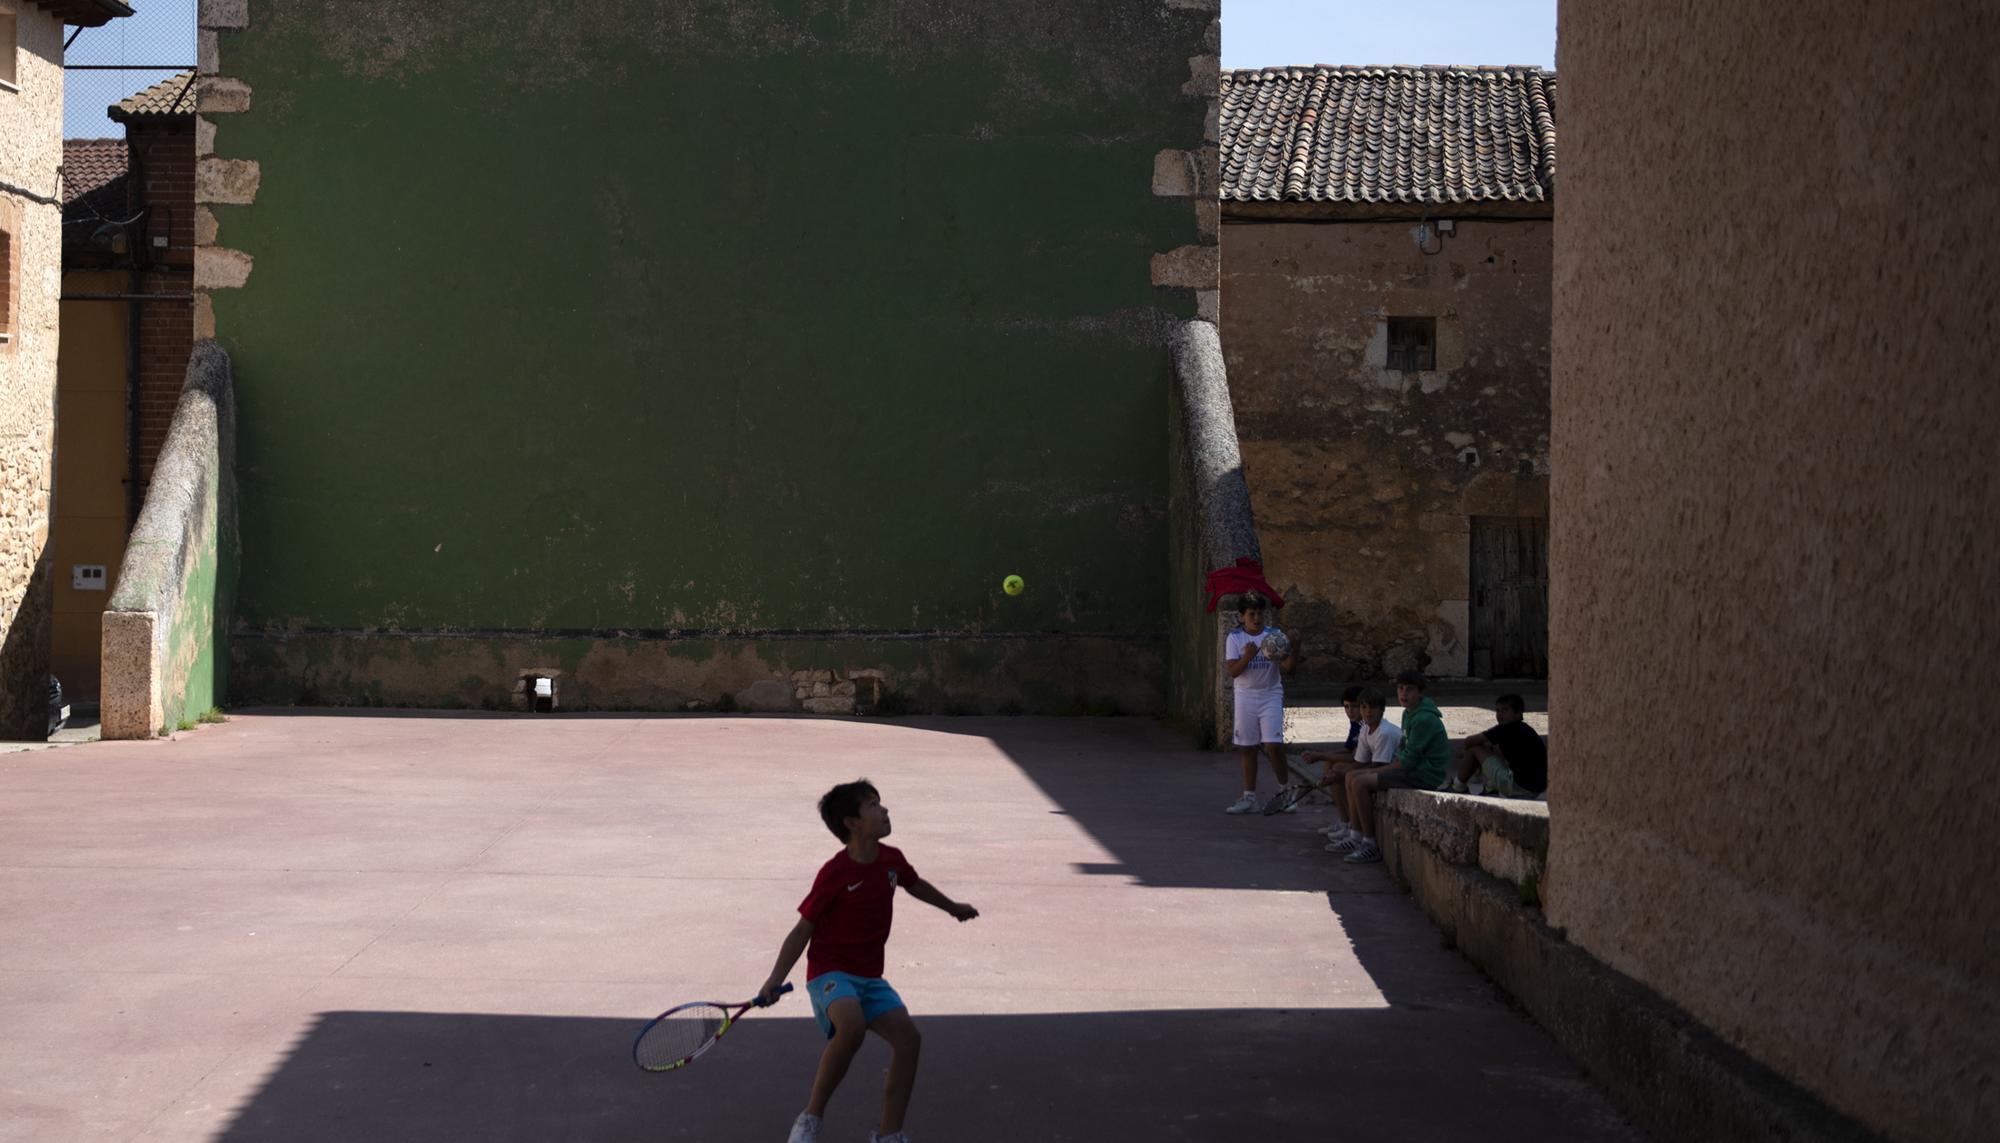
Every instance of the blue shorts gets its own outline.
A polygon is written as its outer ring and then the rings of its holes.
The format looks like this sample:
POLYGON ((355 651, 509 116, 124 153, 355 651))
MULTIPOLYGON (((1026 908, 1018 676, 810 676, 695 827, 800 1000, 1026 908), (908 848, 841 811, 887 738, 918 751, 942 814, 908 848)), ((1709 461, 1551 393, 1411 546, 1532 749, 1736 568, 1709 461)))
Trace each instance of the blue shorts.
POLYGON ((883 978, 866 978, 831 970, 807 981, 807 989, 815 1017, 826 1036, 832 1039, 835 1029, 827 1010, 833 1002, 845 997, 855 998, 861 1005, 864 1024, 870 1024, 883 1014, 906 1006, 892 987, 883 978))

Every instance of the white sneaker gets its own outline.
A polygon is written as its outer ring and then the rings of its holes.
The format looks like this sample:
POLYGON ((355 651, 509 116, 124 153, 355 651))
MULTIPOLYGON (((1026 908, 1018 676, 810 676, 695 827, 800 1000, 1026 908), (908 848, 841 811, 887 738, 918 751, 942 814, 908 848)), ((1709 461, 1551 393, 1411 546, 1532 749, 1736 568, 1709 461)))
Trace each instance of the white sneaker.
POLYGON ((1240 798, 1225 809, 1225 813, 1232 814, 1246 814, 1258 811, 1259 806, 1253 793, 1244 793, 1240 798))
POLYGON ((1363 839, 1357 848, 1344 858, 1344 862, 1357 864, 1370 863, 1379 863, 1382 859, 1382 855, 1373 840, 1363 839))
POLYGON ((1330 837, 1336 837, 1351 831, 1345 821, 1336 821, 1318 829, 1317 831, 1330 837))
POLYGON ((1365 843, 1364 839, 1356 834, 1351 833, 1337 837, 1323 848, 1328 852, 1338 854, 1345 854, 1350 853, 1365 843))
POLYGON ((906 1132, 900 1131, 887 1135, 881 1135, 871 1130, 870 1137, 870 1143, 909 1143, 906 1132))
POLYGON ((792 1127, 787 1143, 817 1143, 819 1136, 820 1118, 807 1112, 801 1112, 792 1127))

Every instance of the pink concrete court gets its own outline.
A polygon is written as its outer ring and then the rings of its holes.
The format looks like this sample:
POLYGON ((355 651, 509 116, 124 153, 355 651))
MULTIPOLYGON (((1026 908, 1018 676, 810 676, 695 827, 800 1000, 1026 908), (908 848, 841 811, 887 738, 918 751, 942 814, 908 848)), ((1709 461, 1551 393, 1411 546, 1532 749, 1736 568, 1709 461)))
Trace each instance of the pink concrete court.
MULTIPOLYGON (((1552 1043, 1453 952, 1378 867, 1345 867, 1319 851, 1316 812, 1266 819, 1221 814, 1237 789, 1233 758, 1194 752, 1151 723, 1134 720, 521 717, 263 712, 160 743, 102 743, 0 757, 0 1140, 70 1140, 782 1140, 803 1099, 821 1041, 800 995, 749 1020, 686 1072, 647 1076, 628 1062, 630 1038, 658 1010, 685 999, 741 999, 756 989, 817 866, 838 847, 812 808, 825 786, 865 774, 882 787, 900 845, 923 876, 985 915, 965 926, 904 896, 887 967, 927 1036, 909 1132, 920 1143, 1038 1140, 1628 1140, 1636 1137, 1552 1043)), ((883 1046, 870 1044, 829 1111, 824 1140, 864 1141, 878 1105, 883 1046)))

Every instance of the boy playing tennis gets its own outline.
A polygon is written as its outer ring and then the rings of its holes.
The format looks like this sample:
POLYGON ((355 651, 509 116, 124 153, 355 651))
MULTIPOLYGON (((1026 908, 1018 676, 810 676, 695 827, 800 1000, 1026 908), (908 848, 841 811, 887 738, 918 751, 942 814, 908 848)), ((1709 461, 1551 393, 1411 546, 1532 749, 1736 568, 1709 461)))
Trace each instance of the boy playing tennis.
POLYGON ((914 1085, 920 1047, 920 1034, 899 996, 882 977, 885 945, 891 926, 895 890, 899 885, 919 900, 945 911, 962 923, 979 915, 973 906, 953 901, 918 876, 899 850, 879 843, 891 832, 890 817, 872 783, 862 780, 833 787, 819 802, 820 817, 846 847, 822 865, 808 894, 798 907, 801 918, 782 943, 772 972, 758 995, 772 1001, 802 952, 807 954, 807 990, 817 1022, 829 1040, 820 1059, 807 1106, 793 1124, 788 1143, 816 1143, 823 1111, 870 1029, 893 1048, 879 1130, 871 1133, 871 1143, 908 1143, 901 1128, 914 1085))

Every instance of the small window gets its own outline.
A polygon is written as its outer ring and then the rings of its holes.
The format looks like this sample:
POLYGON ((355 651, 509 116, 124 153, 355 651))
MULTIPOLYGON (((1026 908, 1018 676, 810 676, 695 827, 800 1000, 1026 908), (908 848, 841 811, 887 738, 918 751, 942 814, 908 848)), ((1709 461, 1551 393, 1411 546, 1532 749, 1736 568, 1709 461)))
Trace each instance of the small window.
POLYGON ((12 233, 4 228, 0 228, 0 345, 11 341, 14 315, 13 290, 12 233))
POLYGON ((18 91, 17 55, 18 51, 17 26, 17 16, 11 3, 0 2, 0 89, 18 91))
POLYGON ((1388 321, 1388 369, 1406 372, 1430 371, 1435 369, 1436 318, 1432 317, 1390 317, 1388 321))

